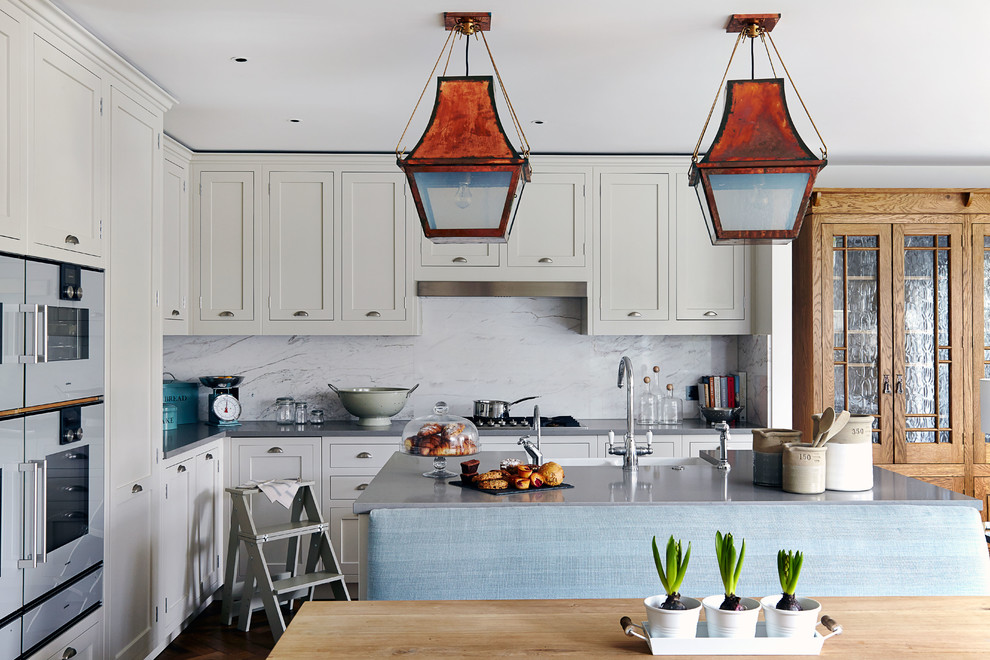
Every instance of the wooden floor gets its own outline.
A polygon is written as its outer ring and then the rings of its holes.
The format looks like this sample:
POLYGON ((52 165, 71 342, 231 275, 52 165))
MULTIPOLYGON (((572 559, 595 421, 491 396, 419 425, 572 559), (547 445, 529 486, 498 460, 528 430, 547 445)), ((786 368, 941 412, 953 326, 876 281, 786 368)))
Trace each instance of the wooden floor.
MULTIPOLYGON (((193 659, 220 660, 243 660, 267 658, 274 646, 274 641, 264 611, 255 612, 251 621, 251 630, 247 632, 238 631, 236 625, 226 626, 221 623, 220 616, 221 603, 218 601, 211 604, 195 621, 158 656, 156 660, 189 660, 193 659)), ((283 608, 283 614, 288 624, 294 612, 283 608)))

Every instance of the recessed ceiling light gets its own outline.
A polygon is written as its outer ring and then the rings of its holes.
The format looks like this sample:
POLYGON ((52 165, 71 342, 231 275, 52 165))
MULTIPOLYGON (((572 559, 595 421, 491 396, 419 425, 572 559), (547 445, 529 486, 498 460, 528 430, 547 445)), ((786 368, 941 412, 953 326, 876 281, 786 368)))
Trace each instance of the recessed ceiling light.
POLYGON ((237 63, 244 63, 248 61, 248 59, 244 57, 235 57, 231 58, 231 60, 237 63))
POLYGON ((300 119, 296 118, 290 118, 288 121, 291 123, 300 123, 301 121, 300 119))
POLYGON ((533 124, 540 125, 541 125, 545 122, 542 120, 532 120, 531 123, 533 124))

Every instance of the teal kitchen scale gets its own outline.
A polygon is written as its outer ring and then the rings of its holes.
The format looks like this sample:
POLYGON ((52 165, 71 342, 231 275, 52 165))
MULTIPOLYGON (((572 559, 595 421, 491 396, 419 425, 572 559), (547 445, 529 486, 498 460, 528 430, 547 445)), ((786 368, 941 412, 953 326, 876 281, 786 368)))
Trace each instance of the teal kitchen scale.
POLYGON ((243 380, 243 376, 209 376, 200 378, 200 382, 205 386, 212 389, 208 402, 208 424, 215 426, 235 426, 241 424, 238 420, 242 409, 238 398, 239 394, 238 386, 243 380))

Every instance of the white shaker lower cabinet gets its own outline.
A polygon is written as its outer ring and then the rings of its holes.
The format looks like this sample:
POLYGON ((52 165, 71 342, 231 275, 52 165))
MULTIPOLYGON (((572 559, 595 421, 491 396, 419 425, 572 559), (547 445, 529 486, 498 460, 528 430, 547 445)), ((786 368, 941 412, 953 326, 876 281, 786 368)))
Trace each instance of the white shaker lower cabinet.
POLYGON ((104 640, 103 611, 99 609, 50 642, 26 659, 28 660, 104 660, 106 657, 104 640))
POLYGON ((341 306, 340 325, 343 331, 353 334, 412 334, 419 317, 415 312, 408 250, 405 178, 401 173, 359 172, 342 172, 341 177, 341 206, 340 229, 341 252, 340 273, 341 306))
POLYGON ((263 332, 287 334, 310 334, 313 323, 334 320, 334 172, 302 171, 270 171, 268 175, 267 250, 267 294, 268 306, 263 332))
POLYGON ((255 308, 258 272, 256 266, 255 187, 256 171, 200 171, 194 165, 192 178, 196 181, 192 238, 194 266, 191 290, 196 298, 193 328, 197 334, 261 334, 260 316, 255 308))
MULTIPOLYGON (((603 456, 604 446, 604 440, 598 436, 587 435, 575 436, 565 436, 555 435, 541 437, 541 450, 544 456, 544 462, 570 458, 597 458, 603 456)), ((481 452, 489 451, 514 452, 519 454, 520 459, 528 459, 525 450, 518 443, 519 438, 530 434, 532 441, 535 437, 534 433, 526 429, 520 429, 518 436, 488 435, 480 432, 481 452)), ((460 460, 448 462, 458 465, 460 460)), ((454 467, 452 471, 458 471, 460 467, 454 467)), ((498 465, 486 469, 497 469, 498 465)))
POLYGON ((159 532, 159 604, 159 643, 170 641, 186 618, 195 613, 220 585, 222 572, 220 568, 222 535, 221 528, 222 499, 221 445, 217 441, 180 458, 168 461, 162 466, 161 487, 161 524, 159 532))
POLYGON ((106 195, 102 72, 52 33, 34 33, 29 70, 30 91, 28 110, 29 154, 28 165, 31 251, 39 256, 66 260, 101 266, 104 252, 103 238, 106 195))
MULTIPOLYGON (((259 481, 271 479, 298 479, 314 481, 313 492, 317 501, 321 501, 321 437, 286 437, 282 438, 235 438, 230 441, 230 476, 229 485, 236 486, 245 484, 250 481, 259 481)), ((262 527, 289 522, 290 511, 260 495, 251 498, 252 517, 257 526, 262 527)), ((284 573, 288 540, 265 543, 264 549, 272 575, 284 573)), ((224 534, 229 534, 230 499, 224 496, 224 534)), ((246 555, 242 551, 238 568, 238 581, 243 579, 246 568, 246 555)), ((300 571, 305 567, 300 563, 300 571)))
MULTIPOLYGON (((678 321, 744 321, 746 317, 746 266, 747 246, 713 246, 694 189, 689 186, 687 172, 676 174, 676 231, 675 249, 671 255, 676 263, 676 317, 678 321)), ((706 331, 716 335, 720 329, 713 327, 706 331)))
POLYGON ((598 175, 600 190, 599 256, 600 264, 597 281, 598 294, 592 304, 596 308, 593 326, 595 334, 651 334, 656 323, 670 320, 669 220, 670 216, 669 174, 605 172, 598 175))

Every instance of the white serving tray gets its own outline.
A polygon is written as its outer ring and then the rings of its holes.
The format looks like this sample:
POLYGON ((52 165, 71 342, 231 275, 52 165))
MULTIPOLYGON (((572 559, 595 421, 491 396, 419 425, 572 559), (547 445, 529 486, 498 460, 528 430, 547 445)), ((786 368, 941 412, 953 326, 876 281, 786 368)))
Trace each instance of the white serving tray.
POLYGON ((647 641, 653 655, 820 655, 824 640, 839 633, 835 631, 823 636, 816 631, 814 637, 805 637, 801 638, 767 637, 765 623, 761 621, 757 623, 756 636, 751 638, 708 638, 707 622, 702 621, 698 623, 696 638, 667 638, 651 637, 649 630, 649 624, 643 621, 640 627, 647 635, 642 636, 635 632, 631 634, 641 637, 647 641))

